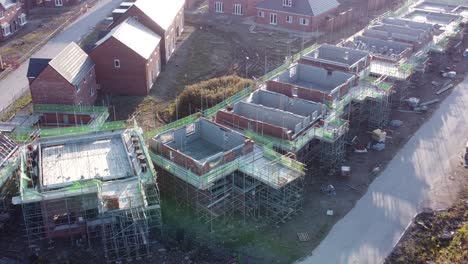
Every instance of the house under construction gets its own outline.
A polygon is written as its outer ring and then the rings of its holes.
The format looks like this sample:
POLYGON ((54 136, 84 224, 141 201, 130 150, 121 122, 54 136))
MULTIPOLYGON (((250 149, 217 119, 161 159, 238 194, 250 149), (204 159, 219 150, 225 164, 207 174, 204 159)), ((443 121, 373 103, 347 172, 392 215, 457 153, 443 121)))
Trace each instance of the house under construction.
MULTIPOLYGON (((18 147, 17 143, 13 141, 2 133, 0 131, 0 214, 4 211, 8 210, 11 204, 11 199, 15 192, 15 187, 14 174, 15 174, 18 162, 17 157, 17 153, 18 147)), ((0 225, 2 225, 1 221, 0 225)))
POLYGON ((268 147, 262 147, 256 144, 252 140, 229 128, 215 123, 204 118, 200 118, 194 122, 177 127, 161 133, 150 140, 151 149, 155 152, 152 155, 153 160, 161 169, 160 176, 162 185, 168 195, 176 199, 180 206, 188 206, 193 209, 201 222, 213 225, 214 220, 226 221, 235 215, 242 217, 263 217, 271 223, 276 224, 283 222, 302 209, 304 168, 302 164, 287 156, 280 155, 268 147))
POLYGON ((30 244, 45 244, 61 239, 73 241, 84 241, 91 248, 98 244, 102 246, 105 258, 109 261, 132 260, 151 254, 150 249, 152 238, 159 233, 158 229, 162 226, 159 193, 154 168, 140 132, 136 128, 123 130, 54 137, 36 140, 27 144, 20 152, 20 195, 13 198, 13 203, 22 206, 25 227, 30 244))

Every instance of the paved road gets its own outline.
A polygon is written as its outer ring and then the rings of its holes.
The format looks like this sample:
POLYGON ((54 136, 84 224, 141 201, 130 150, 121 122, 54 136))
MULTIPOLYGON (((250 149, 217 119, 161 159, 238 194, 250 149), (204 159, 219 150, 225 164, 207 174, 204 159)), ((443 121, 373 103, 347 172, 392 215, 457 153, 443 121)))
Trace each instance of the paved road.
POLYGON ((441 105, 429 121, 424 124, 390 163, 385 170, 371 185, 367 192, 350 212, 334 226, 329 234, 321 244, 313 251, 311 256, 300 262, 301 264, 346 263, 373 264, 382 263, 416 213, 429 206, 434 209, 446 207, 455 199, 456 181, 450 180, 448 174, 454 166, 460 166, 460 156, 465 143, 468 138, 468 80, 468 76, 441 105))
MULTIPOLYGON (((121 0, 101 0, 85 14, 68 26, 61 32, 52 39, 31 57, 38 57, 51 58, 58 54, 62 49, 72 41, 78 42, 85 35, 100 21, 110 14, 112 10, 120 4, 121 0)), ((24 90, 28 83, 26 76, 28 65, 28 60, 17 69, 9 74, 6 78, 0 81, 0 110, 7 106, 11 101, 15 97, 24 90)))

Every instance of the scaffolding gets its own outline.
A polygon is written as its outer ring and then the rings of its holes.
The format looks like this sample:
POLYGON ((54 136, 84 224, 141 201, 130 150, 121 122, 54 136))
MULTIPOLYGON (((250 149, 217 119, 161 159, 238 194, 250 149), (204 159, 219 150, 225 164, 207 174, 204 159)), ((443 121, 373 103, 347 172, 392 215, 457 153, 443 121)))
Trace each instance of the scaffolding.
MULTIPOLYGON (((109 263, 137 260, 152 254, 151 248, 156 237, 160 236, 162 231, 162 221, 159 192, 154 168, 151 162, 147 162, 149 155, 148 149, 143 145, 143 138, 139 132, 130 129, 122 131, 83 135, 66 139, 56 137, 28 144, 20 153, 20 196, 13 198, 13 203, 21 204, 26 232, 29 244, 47 248, 54 248, 57 242, 69 240, 72 245, 85 245, 88 249, 103 248, 95 252, 109 263), (41 155, 46 155, 45 150, 33 147, 38 146, 45 148, 49 145, 53 148, 55 144, 70 144, 67 142, 90 142, 93 146, 106 143, 110 137, 117 139, 121 137, 122 147, 130 154, 134 152, 139 156, 129 156, 128 161, 135 175, 129 175, 114 179, 112 175, 95 179, 84 179, 76 181, 58 183, 48 186, 43 179, 44 175, 40 176, 41 170, 48 170, 47 165, 38 170, 37 164, 42 162, 41 155)), ((110 171, 126 171, 126 169, 113 168, 111 164, 107 164, 110 171)), ((71 146, 78 152, 79 146, 71 146)), ((127 152, 122 153, 127 160, 127 152)), ((97 153, 92 159, 98 159, 97 153)), ((60 174, 66 179, 67 174, 60 174)))
POLYGON ((345 156, 345 137, 344 135, 333 141, 320 141, 320 169, 323 173, 327 173, 331 175, 337 173, 340 169, 345 156))
POLYGON ((274 151, 271 146, 255 146, 252 152, 244 154, 233 161, 219 165, 203 175, 194 174, 186 165, 172 161, 157 153, 151 153, 152 160, 161 169, 157 172, 160 176, 164 196, 175 201, 177 208, 185 208, 192 212, 199 222, 209 227, 211 231, 219 224, 225 224, 236 217, 246 221, 254 219, 263 218, 274 224, 282 223, 302 209, 304 165, 296 160, 290 155, 282 155, 274 151))

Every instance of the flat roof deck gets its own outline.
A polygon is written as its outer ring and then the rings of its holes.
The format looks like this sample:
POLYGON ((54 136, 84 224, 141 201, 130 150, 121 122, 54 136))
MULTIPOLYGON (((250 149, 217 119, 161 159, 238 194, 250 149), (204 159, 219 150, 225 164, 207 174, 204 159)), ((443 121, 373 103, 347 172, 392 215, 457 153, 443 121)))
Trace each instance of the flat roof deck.
POLYGON ((433 30, 434 26, 434 25, 428 23, 420 22, 413 21, 409 19, 405 19, 393 17, 387 17, 382 20, 382 22, 386 24, 399 26, 403 27, 407 27, 412 29, 416 29, 420 30, 429 31, 433 30))
POLYGON ((423 9, 428 11, 439 12, 447 12, 449 13, 455 10, 460 5, 445 3, 440 3, 428 1, 424 1, 413 7, 416 9, 423 9))
POLYGON ((319 47, 319 48, 304 55, 303 56, 304 59, 317 61, 334 62, 340 64, 345 65, 349 67, 362 60, 368 57, 370 55, 366 52, 348 48, 325 44, 319 47))
POLYGON ((73 184, 73 182, 92 179, 98 179, 109 180, 123 178, 135 175, 132 169, 126 148, 123 142, 120 134, 104 137, 93 138, 91 137, 67 141, 66 139, 48 141, 41 143, 41 182, 43 187, 52 189, 65 187, 73 184))
POLYGON ((240 166, 239 170, 244 173, 276 189, 279 189, 287 185, 297 179, 303 176, 304 174, 293 170, 283 165, 279 162, 266 158, 261 147, 255 145, 254 151, 249 154, 243 159, 252 161, 243 166, 240 166))
POLYGON ((404 18, 410 19, 417 22, 421 22, 433 24, 447 25, 455 21, 460 18, 459 16, 450 14, 438 13, 420 10, 414 10, 414 11, 407 14, 404 18))
POLYGON ((391 57, 400 56, 404 52, 408 50, 412 50, 414 48, 411 44, 394 41, 389 41, 371 37, 363 36, 356 36, 352 43, 355 48, 368 51, 374 54, 379 54, 385 56, 391 57))
POLYGON ((296 64, 287 70, 279 74, 277 78, 273 79, 277 81, 294 85, 313 90, 324 92, 330 94, 336 89, 344 85, 356 77, 352 74, 338 71, 329 71, 326 69, 318 67, 302 64, 296 64))

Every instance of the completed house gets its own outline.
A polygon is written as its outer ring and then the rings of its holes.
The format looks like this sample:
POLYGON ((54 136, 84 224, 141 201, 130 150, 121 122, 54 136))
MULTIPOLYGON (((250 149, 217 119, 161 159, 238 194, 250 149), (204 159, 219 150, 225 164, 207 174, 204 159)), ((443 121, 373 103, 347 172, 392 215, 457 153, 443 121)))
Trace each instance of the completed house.
POLYGON ((252 16, 256 15, 256 6, 264 0, 209 0, 209 11, 215 13, 220 13, 231 14, 241 16, 252 16))
POLYGON ((100 87, 100 93, 106 94, 121 95, 144 96, 148 94, 161 70, 160 45, 161 39, 158 35, 142 24, 135 17, 129 17, 112 30, 107 35, 97 42, 90 55, 96 64, 96 69, 97 81, 100 87))
POLYGON ((256 22, 262 24, 277 25, 281 27, 294 30, 298 30, 310 32, 317 31, 325 24, 327 17, 335 13, 339 5, 339 3, 335 0, 265 0, 257 6, 257 11, 256 22))
POLYGON ((130 17, 137 17, 139 22, 141 23, 161 37, 160 49, 161 51, 161 60, 164 65, 170 58, 176 49, 177 38, 180 36, 184 28, 184 10, 185 0, 172 0, 168 1, 156 0, 137 0, 132 6, 127 9, 118 9, 120 12, 113 12, 114 22, 111 27, 115 27, 130 17))
POLYGON ((24 3, 26 10, 29 10, 38 7, 57 8, 75 5, 83 1, 81 0, 22 0, 24 3))
POLYGON ((72 42, 66 47, 53 59, 43 59, 31 58, 30 61, 27 75, 30 85, 31 96, 34 104, 51 104, 74 105, 93 105, 97 96, 97 88, 94 62, 76 43, 72 42))
POLYGON ((338 11, 339 3, 335 0, 209 0, 209 11, 215 13, 230 14, 242 16, 255 16, 255 21, 260 24, 272 25, 288 29, 309 32, 317 31, 327 29, 329 19, 340 15, 338 11))
POLYGON ((27 16, 23 13, 21 1, 12 0, 0 0, 0 25, 1 29, 0 36, 0 41, 4 40, 12 36, 15 32, 19 31, 27 22, 26 17, 27 16))

